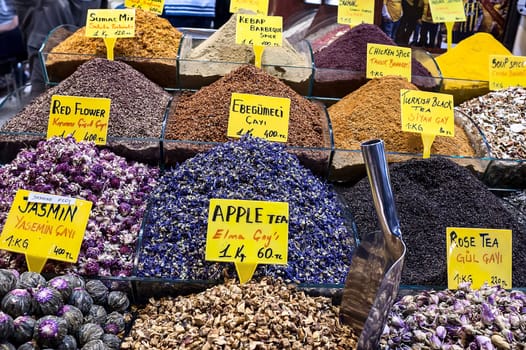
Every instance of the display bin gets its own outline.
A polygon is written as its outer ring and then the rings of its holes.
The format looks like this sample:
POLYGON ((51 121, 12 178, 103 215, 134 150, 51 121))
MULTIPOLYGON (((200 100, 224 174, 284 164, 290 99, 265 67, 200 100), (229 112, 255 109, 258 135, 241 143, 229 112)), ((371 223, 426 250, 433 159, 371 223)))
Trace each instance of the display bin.
MULTIPOLYGON (((53 48, 73 34, 79 28, 71 25, 61 25, 50 31, 40 49, 39 54, 40 60, 43 68, 44 78, 47 85, 56 85, 63 80, 71 75, 80 65, 93 58, 97 57, 106 58, 105 52, 98 55, 90 55, 66 52, 52 52, 53 48)), ((158 58, 148 57, 137 57, 121 56, 115 55, 114 59, 128 64, 138 71, 144 74, 148 79, 167 90, 171 90, 177 88, 177 57, 158 58)))
MULTIPOLYGON (((368 81, 365 71, 356 71, 345 69, 322 68, 315 66, 312 92, 312 96, 319 97, 340 98, 345 96, 358 89, 368 81)), ((441 73, 432 56, 428 53, 420 49, 412 49, 412 57, 424 65, 430 72, 431 76, 419 76, 413 75, 411 81, 416 86, 423 91, 438 92, 441 90, 442 80, 441 73)))
POLYGON ((490 92, 489 87, 489 82, 480 80, 471 80, 459 79, 444 77, 440 88, 440 92, 453 95, 454 105, 457 106, 466 101, 486 94, 490 92))
MULTIPOLYGON (((161 160, 161 142, 160 138, 138 138, 114 137, 108 136, 106 145, 101 146, 99 148, 108 149, 117 155, 125 158, 129 161, 135 161, 152 165, 159 165, 161 160)), ((13 160, 23 148, 34 147, 41 141, 46 140, 46 134, 42 133, 22 132, 10 132, 0 131, 0 163, 7 163, 13 160)))
MULTIPOLYGON (((298 157, 303 166, 309 169, 322 178, 326 178, 329 173, 329 168, 333 151, 333 142, 332 129, 327 111, 322 100, 312 98, 308 99, 320 106, 320 117, 323 127, 323 147, 304 147, 285 143, 286 150, 298 157)), ((162 167, 167 168, 172 167, 200 153, 205 152, 220 144, 221 142, 204 141, 183 139, 170 139, 166 137, 166 133, 163 133, 162 142, 162 167)), ((177 109, 177 101, 181 94, 192 94, 193 91, 186 90, 184 91, 176 92, 170 108, 177 109)), ((166 125, 169 121, 169 112, 163 129, 166 130, 166 125)))
POLYGON ((495 157, 492 151, 492 146, 489 142, 485 140, 484 133, 472 119, 469 115, 455 108, 455 115, 465 120, 469 120, 469 123, 466 123, 470 133, 480 131, 488 149, 487 155, 484 159, 487 165, 485 170, 483 173, 481 178, 484 183, 490 187, 494 188, 515 189, 522 189, 526 188, 526 159, 503 159, 495 157))
POLYGON ((489 157, 488 161, 488 165, 483 175, 482 179, 484 183, 491 187, 514 189, 526 189, 526 160, 522 159, 498 159, 489 157))
MULTIPOLYGON (((463 129, 468 137, 469 141, 475 152, 475 156, 471 157, 466 156, 442 155, 432 154, 433 157, 438 156, 445 157, 462 166, 469 168, 481 179, 484 175, 490 162, 490 149, 481 130, 468 118, 464 118, 456 113, 455 118, 455 124, 463 129)), ((355 150, 343 149, 335 147, 333 156, 331 160, 329 175, 329 180, 337 182, 346 182, 353 183, 366 176, 365 167, 361 150, 355 150)), ((391 163, 407 161, 413 158, 422 158, 422 153, 414 153, 396 152, 386 151, 387 162, 391 163)))
MULTIPOLYGON (((178 62, 178 87, 182 89, 197 89, 210 84, 218 80, 230 72, 243 65, 255 62, 239 62, 211 61, 194 59, 190 58, 191 50, 196 47, 210 37, 216 31, 211 29, 179 28, 184 34, 180 47, 178 62)), ((310 44, 306 41, 301 41, 291 46, 306 60, 304 66, 295 66, 288 64, 267 64, 264 58, 261 68, 269 74, 278 78, 302 96, 310 96, 312 89, 312 80, 314 71, 312 62, 313 62, 310 44)), ((279 57, 273 55, 273 59, 277 60, 279 57)))

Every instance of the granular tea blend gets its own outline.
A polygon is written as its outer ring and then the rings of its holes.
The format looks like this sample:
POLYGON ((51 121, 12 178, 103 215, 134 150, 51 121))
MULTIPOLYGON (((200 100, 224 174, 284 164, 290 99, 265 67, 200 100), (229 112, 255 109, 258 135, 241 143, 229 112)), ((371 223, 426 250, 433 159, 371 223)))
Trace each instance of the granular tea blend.
POLYGON ((237 141, 224 143, 185 161, 177 167, 166 170, 152 196, 149 214, 144 229, 138 264, 137 276, 190 280, 217 280, 221 278, 224 269, 228 267, 233 273, 233 264, 204 261, 209 201, 214 198, 256 200, 289 202, 288 265, 258 265, 255 275, 267 275, 282 278, 287 281, 313 283, 344 283, 354 246, 354 236, 345 211, 332 188, 317 178, 308 170, 299 164, 298 158, 284 151, 284 145, 246 136, 237 141))
MULTIPOLYGON (((526 275, 523 270, 526 265, 526 229, 517 222, 517 214, 512 214, 499 197, 495 195, 468 170, 442 157, 416 160, 390 165, 390 176, 396 205, 399 215, 403 239, 407 246, 407 250, 401 284, 410 285, 428 285, 443 286, 447 285, 446 243, 446 227, 454 227, 511 229, 513 233, 513 261, 512 282, 514 287, 526 287, 526 275)), ((364 178, 351 188, 340 188, 342 194, 349 206, 360 234, 380 230, 375 212, 368 180, 364 178)))
MULTIPOLYGON (((314 61, 316 69, 315 76, 315 86, 321 83, 328 83, 325 91, 323 85, 319 85, 319 93, 314 93, 314 95, 335 97, 336 96, 342 96, 352 91, 342 85, 343 91, 329 85, 330 81, 355 81, 351 86, 359 86, 365 83, 367 55, 367 44, 371 43, 397 46, 397 44, 382 31, 378 26, 371 24, 361 24, 352 28, 346 32, 327 46, 314 53, 314 61)), ((412 82, 420 88, 428 90, 437 86, 438 82, 431 78, 431 74, 423 65, 413 58, 411 70, 412 82)))
MULTIPOLYGON (((255 59, 252 46, 235 44, 236 23, 237 15, 232 15, 229 21, 227 22, 207 39, 191 50, 185 46, 181 53, 180 67, 181 83, 183 87, 192 88, 199 88, 209 84, 237 68, 242 64, 253 63, 255 59)), ((294 48, 285 38, 281 47, 265 47, 262 57, 262 69, 271 75, 277 77, 294 86, 297 90, 306 95, 312 70, 309 53, 301 52, 294 48)))
MULTIPOLYGON (((175 87, 175 66, 180 42, 182 38, 182 33, 172 26, 169 21, 150 12, 139 9, 135 9, 136 26, 134 38, 118 38, 115 44, 114 55, 117 60, 123 60, 140 71, 153 81, 164 87, 175 87), (167 79, 173 77, 173 82, 167 79), (146 59, 152 59, 149 63, 146 59)), ((85 27, 81 27, 70 36, 56 46, 49 50, 45 49, 44 54, 47 71, 51 81, 58 82, 70 75, 80 64, 93 57, 106 57, 106 47, 102 38, 85 37, 85 27)))
POLYGON ((157 299, 151 298, 146 306, 137 310, 138 316, 129 334, 122 343, 122 349, 176 349, 180 348, 203 349, 229 348, 234 349, 356 349, 357 336, 351 328, 339 322, 339 308, 333 305, 330 298, 322 297, 311 297, 278 279, 265 278, 260 281, 252 281, 241 285, 228 280, 226 284, 215 286, 198 294, 157 299))
MULTIPOLYGON (((160 138, 164 118, 171 96, 160 87, 146 78, 143 74, 134 69, 126 63, 99 58, 95 58, 83 64, 69 77, 56 86, 50 88, 40 95, 2 126, 0 131, 7 132, 25 132, 46 134, 48 125, 51 101, 53 95, 93 97, 111 98, 110 114, 108 132, 108 137, 147 138, 160 138)), ((158 142, 147 146, 153 149, 148 157, 158 158, 158 142)), ((28 136, 16 135, 15 139, 23 139, 28 136)))
MULTIPOLYGON (((390 76, 371 80, 357 90, 346 96, 338 102, 327 109, 332 123, 336 148, 342 149, 359 150, 361 142, 375 137, 384 140, 387 152, 422 153, 423 149, 420 133, 401 132, 401 114, 400 89, 419 90, 416 86, 399 77, 390 76)), ((455 126, 455 137, 443 137, 437 136, 432 146, 432 154, 473 156, 474 152, 467 135, 461 127, 455 126)))
POLYGON ((190 97, 183 96, 176 103, 172 105, 166 126, 165 138, 171 140, 187 140, 217 142, 227 142, 227 129, 231 97, 232 93, 242 93, 290 98, 291 102, 289 124, 288 145, 304 147, 329 147, 328 138, 328 128, 323 108, 301 96, 277 78, 251 65, 243 65, 211 85, 202 88, 190 97))

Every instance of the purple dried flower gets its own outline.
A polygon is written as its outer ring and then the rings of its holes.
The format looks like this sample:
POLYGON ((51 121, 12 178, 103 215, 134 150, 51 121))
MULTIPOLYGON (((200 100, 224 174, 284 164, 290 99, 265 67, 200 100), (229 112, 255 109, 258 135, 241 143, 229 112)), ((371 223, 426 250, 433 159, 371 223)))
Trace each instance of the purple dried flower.
POLYGON ((54 316, 44 316, 36 321, 34 331, 34 337, 38 344, 44 347, 54 347, 60 343, 63 340, 67 333, 67 328, 66 321, 60 317, 54 316))
POLYGON ((34 298, 36 302, 37 307, 40 313, 44 315, 55 315, 63 305, 63 301, 62 296, 60 292, 53 288, 47 287, 42 287, 37 290, 34 294, 34 298))
POLYGON ((495 318, 495 316, 491 309, 491 307, 486 303, 482 303, 481 308, 481 318, 482 322, 486 325, 490 325, 494 322, 495 318))
POLYGON ((14 331, 14 327, 13 318, 9 315, 1 311, 0 312, 0 340, 6 340, 11 337, 14 331))
POLYGON ((31 340, 33 337, 34 328, 36 321, 33 317, 29 316, 20 316, 15 318, 13 322, 14 328, 12 339, 16 344, 24 343, 31 340))
POLYGON ((479 335, 475 337, 476 341, 476 342, 479 346, 481 350, 494 350, 494 346, 493 346, 490 338, 485 336, 484 336, 479 335))
POLYGON ((13 289, 4 296, 1 303, 1 309, 12 317, 15 318, 19 316, 26 315, 30 313, 33 309, 34 302, 32 297, 28 290, 24 289, 13 289))

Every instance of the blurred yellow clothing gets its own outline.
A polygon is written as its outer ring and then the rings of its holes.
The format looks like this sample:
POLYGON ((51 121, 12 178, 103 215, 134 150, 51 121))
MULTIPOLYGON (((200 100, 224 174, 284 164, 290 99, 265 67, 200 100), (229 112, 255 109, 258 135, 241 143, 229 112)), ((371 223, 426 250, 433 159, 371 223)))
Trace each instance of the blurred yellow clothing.
POLYGON ((384 0, 384 5, 385 5, 391 21, 396 22, 401 18, 402 14, 402 0, 384 0))
POLYGON ((424 22, 432 23, 433 21, 430 7, 429 2, 429 0, 424 0, 423 3, 423 12, 421 20, 424 22))

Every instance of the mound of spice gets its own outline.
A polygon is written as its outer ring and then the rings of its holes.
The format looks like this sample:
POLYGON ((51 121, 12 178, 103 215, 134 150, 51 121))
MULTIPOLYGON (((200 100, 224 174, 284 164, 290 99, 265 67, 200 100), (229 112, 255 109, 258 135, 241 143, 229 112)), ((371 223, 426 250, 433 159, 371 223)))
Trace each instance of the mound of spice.
POLYGON ((511 55, 512 53, 499 41, 491 33, 478 32, 463 40, 443 54, 436 57, 436 61, 444 78, 442 90, 455 96, 455 104, 459 104, 466 100, 489 92, 489 56, 494 55, 511 55))
POLYGON ((356 336, 351 328, 339 323, 339 308, 333 305, 331 299, 323 297, 311 297, 298 290, 292 285, 288 285, 277 279, 264 278, 259 282, 253 281, 240 285, 230 281, 223 285, 215 286, 201 293, 185 296, 151 299, 145 307, 138 310, 138 317, 135 321, 129 334, 122 343, 122 349, 154 348, 161 349, 190 348, 213 349, 217 348, 250 349, 356 349, 356 336))
POLYGON ((523 292, 514 290, 507 291, 498 286, 491 287, 486 285, 477 290, 473 290, 466 284, 460 286, 457 290, 425 291, 403 297, 392 307, 384 333, 380 342, 380 349, 407 349, 411 348, 448 349, 460 350, 465 349, 522 349, 526 341, 526 334, 523 327, 526 322, 526 296, 523 292))
MULTIPOLYGON (((129 276, 132 271, 137 237, 149 194, 156 184, 158 170, 138 163, 131 163, 107 150, 100 150, 90 143, 76 143, 73 138, 53 138, 47 141, 41 141, 35 149, 23 149, 12 162, 0 167, 0 231, 4 224, 16 191, 20 189, 88 200, 93 203, 77 263, 70 264, 49 260, 44 268, 45 272, 59 273, 66 271, 78 272, 83 275, 98 276, 129 276)), ((24 255, 0 250, 0 267, 27 270, 24 255)))
POLYGON ((520 87, 513 87, 505 89, 491 92, 484 95, 464 102, 454 109, 468 116, 472 119, 475 125, 482 130, 490 148, 491 156, 500 159, 526 159, 526 88, 520 87))
POLYGON ((343 283, 347 273, 354 245, 354 237, 343 208, 332 189, 299 164, 298 158, 284 151, 284 146, 256 138, 244 137, 238 141, 221 144, 186 161, 176 168, 167 170, 161 178, 151 199, 150 211, 145 224, 139 258, 138 276, 196 280, 220 279, 224 266, 233 267, 233 265, 204 261, 209 202, 211 198, 280 201, 289 202, 289 228, 288 265, 258 265, 255 275, 269 275, 283 278, 287 281, 321 283, 343 283))
MULTIPOLYGON (((131 38, 120 38, 115 42, 114 55, 116 59, 126 61, 158 84, 164 87, 175 86, 175 77, 171 75, 174 71, 180 42, 182 38, 182 33, 172 26, 168 20, 160 17, 153 13, 139 9, 135 9, 135 36, 131 38), (151 59, 150 63, 137 57, 151 59), (169 74, 166 78, 162 79, 162 74, 169 74), (158 72, 151 72, 157 68, 158 72), (173 82, 167 79, 174 78, 173 82)), ((106 47, 102 38, 85 37, 85 27, 81 27, 68 37, 53 48, 44 50, 46 67, 51 81, 59 82, 71 74, 78 65, 89 58, 98 57, 106 57, 106 47)))
MULTIPOLYGON (((420 133, 401 132, 401 116, 400 89, 416 90, 418 88, 401 77, 389 76, 371 80, 357 90, 349 94, 328 109, 333 131, 335 147, 342 150, 359 150, 361 142, 374 138, 384 139, 386 150, 390 152, 423 153, 423 147, 420 133)), ((475 127, 468 135, 457 123, 454 137, 443 137, 437 136, 433 142, 431 151, 433 154, 471 156, 476 155, 472 145, 478 145, 482 143, 475 127)), ((353 155, 347 152, 336 152, 332 165, 336 177, 338 171, 356 163, 353 155)))
MULTIPOLYGON (((399 215, 402 235, 407 248, 401 283, 411 285, 447 285, 446 240, 446 227, 453 227, 511 229, 513 234, 512 245, 513 263, 512 278, 513 286, 526 286, 526 275, 523 270, 526 265, 526 229, 517 222, 517 216, 509 212, 501 199, 494 194, 467 169, 447 159, 440 157, 426 159, 415 159, 402 163, 393 164, 390 168, 390 175, 395 201, 399 215)), ((347 202, 356 224, 359 234, 380 230, 375 212, 368 181, 365 177, 352 187, 338 189, 347 202)))
MULTIPOLYGON (((367 61, 367 44, 370 43, 397 46, 398 45, 377 26, 372 24, 360 24, 347 31, 327 46, 314 53, 314 61, 316 69, 315 76, 315 85, 326 82, 337 81, 358 80, 362 82, 358 86, 365 82, 365 76, 367 61)), ((420 88, 425 89, 430 89, 435 87, 439 84, 431 77, 431 73, 419 62, 413 57, 411 67, 412 82, 420 88)), ((327 96, 341 96, 351 91, 343 86, 344 91, 339 91, 335 90, 336 95, 333 95, 324 93, 323 86, 319 85, 319 93, 314 95, 327 96)), ((328 84, 327 89, 332 88, 328 84)), ((328 93, 334 90, 327 90, 328 93)), ((359 83, 349 85, 353 86, 359 83)))
MULTIPOLYGON (((106 98, 111 99, 110 114, 108 129, 108 137, 119 137, 145 139, 152 138, 157 140, 145 145, 146 149, 151 148, 149 157, 158 158, 158 140, 161 136, 162 126, 164 118, 171 96, 160 87, 146 78, 144 75, 125 63, 99 58, 95 58, 81 65, 73 74, 56 86, 50 88, 33 100, 12 118, 1 127, 0 131, 9 132, 25 132, 46 134, 47 130, 52 96, 57 95, 106 98)), ((17 135, 16 138, 23 138, 27 136, 17 135)), ((135 148, 130 141, 130 147, 135 148)))
POLYGON ((23 276, 11 270, 0 269, 0 285, 13 278, 17 283, 2 297, 0 311, 0 338, 3 349, 40 349, 44 348, 63 349, 91 349, 89 342, 100 342, 98 349, 118 349, 124 335, 125 327, 129 323, 130 315, 127 311, 128 307, 123 308, 115 307, 114 299, 118 299, 120 304, 129 305, 129 299, 126 293, 116 290, 110 290, 100 281, 86 281, 81 277, 74 275, 61 275, 47 281, 43 276, 36 274, 43 283, 27 288, 20 288, 19 283, 23 276), (30 305, 26 312, 19 314, 24 305, 30 305), (70 293, 66 294, 60 292, 57 288, 68 289, 70 293), (99 299, 100 292, 104 292, 104 296, 99 299), (4 327, 9 323, 10 327, 4 327))
POLYGON ((231 97, 233 93, 242 93, 287 98, 291 100, 287 145, 305 147, 330 147, 326 116, 322 107, 304 98, 278 79, 251 65, 243 65, 209 86, 204 87, 191 96, 183 96, 176 103, 172 104, 166 125, 165 138, 171 140, 185 140, 219 142, 227 141, 227 130, 231 97))
MULTIPOLYGON (((182 58, 180 62, 181 84, 186 84, 185 79, 192 79, 192 76, 200 76, 207 77, 214 76, 218 77, 223 76, 242 64, 253 63, 255 59, 252 46, 235 44, 236 24, 238 14, 232 16, 227 22, 207 39, 188 52, 181 52, 182 58)), ((286 81, 297 83, 303 82, 307 84, 312 72, 310 58, 307 54, 297 50, 284 38, 282 47, 265 47, 262 57, 263 69, 270 74, 286 81)))
POLYGON ((484 175, 484 181, 490 186, 496 187, 519 188, 526 187, 525 169, 526 151, 526 89, 522 87, 514 87, 491 92, 464 102, 454 109, 462 115, 468 117, 474 122, 470 125, 472 130, 480 129, 484 135, 489 147, 491 157, 505 161, 494 161, 489 164, 484 175))

